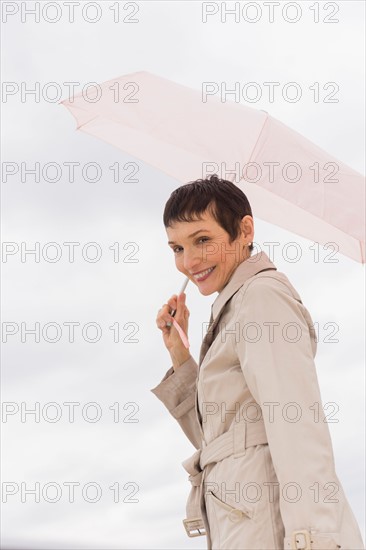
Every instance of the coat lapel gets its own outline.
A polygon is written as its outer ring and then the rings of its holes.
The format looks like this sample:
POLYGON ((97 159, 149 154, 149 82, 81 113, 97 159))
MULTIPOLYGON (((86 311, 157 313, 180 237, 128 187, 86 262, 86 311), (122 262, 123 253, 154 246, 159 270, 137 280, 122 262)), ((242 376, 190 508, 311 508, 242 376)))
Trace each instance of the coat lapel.
POLYGON ((278 270, 263 250, 261 252, 252 256, 246 260, 240 263, 223 289, 219 294, 211 307, 211 315, 207 332, 202 342, 200 351, 199 366, 201 366, 203 360, 215 337, 215 329, 227 303, 233 296, 243 285, 248 279, 263 271, 270 270, 278 270))

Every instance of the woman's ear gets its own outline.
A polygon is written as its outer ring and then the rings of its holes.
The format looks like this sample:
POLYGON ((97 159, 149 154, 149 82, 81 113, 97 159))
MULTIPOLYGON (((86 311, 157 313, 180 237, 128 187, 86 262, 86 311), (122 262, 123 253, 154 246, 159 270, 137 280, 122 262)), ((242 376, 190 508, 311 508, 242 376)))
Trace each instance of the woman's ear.
MULTIPOLYGON (((242 218, 241 223, 241 231, 245 239, 246 238, 252 234, 252 229, 254 232, 253 222, 253 218, 249 215, 247 215, 242 218)), ((246 243, 249 245, 252 243, 246 243)))

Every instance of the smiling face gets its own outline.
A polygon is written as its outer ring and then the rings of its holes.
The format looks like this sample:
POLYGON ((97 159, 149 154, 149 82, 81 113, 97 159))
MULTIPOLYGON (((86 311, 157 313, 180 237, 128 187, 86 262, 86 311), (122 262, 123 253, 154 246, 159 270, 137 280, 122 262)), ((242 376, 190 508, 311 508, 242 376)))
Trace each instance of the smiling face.
POLYGON ((230 236, 216 221, 208 211, 201 214, 202 220, 187 222, 176 222, 166 229, 168 237, 168 243, 174 253, 176 266, 178 270, 192 281, 203 295, 209 295, 215 292, 220 292, 228 282, 237 266, 251 255, 247 246, 253 241, 254 233, 253 218, 248 215, 244 216, 241 222, 241 232, 238 238, 229 244, 230 236))

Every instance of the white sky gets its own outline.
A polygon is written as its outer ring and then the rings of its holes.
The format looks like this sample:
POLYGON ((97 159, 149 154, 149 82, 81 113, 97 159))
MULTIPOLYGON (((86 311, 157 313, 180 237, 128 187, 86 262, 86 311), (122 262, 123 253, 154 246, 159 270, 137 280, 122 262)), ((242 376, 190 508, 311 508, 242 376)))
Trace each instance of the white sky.
MULTIPOLYGON (((79 82, 78 91, 88 82, 102 82, 130 72, 146 70, 199 90, 203 81, 261 84, 264 98, 252 107, 264 109, 358 171, 364 172, 364 5, 363 1, 332 2, 326 10, 324 2, 298 2, 302 13, 297 23, 286 22, 280 13, 287 2, 283 1, 270 24, 265 3, 256 2, 260 20, 255 23, 229 18, 221 23, 220 12, 202 23, 202 2, 156 2, 120 3, 121 22, 113 23, 113 2, 98 3, 102 18, 94 24, 83 20, 81 14, 88 1, 75 6, 75 22, 69 23, 66 2, 50 2, 38 23, 26 10, 34 7, 36 2, 2 2, 2 81, 20 92, 2 99, 3 162, 25 163, 26 168, 57 161, 63 168, 60 181, 53 183, 28 176, 24 183, 17 173, 2 185, 2 241, 28 244, 28 248, 57 241, 63 253, 59 262, 36 261, 29 255, 22 263, 19 252, 2 262, 2 314, 3 322, 26 323, 27 328, 55 321, 63 330, 59 341, 54 343, 14 334, 2 348, 2 401, 32 407, 52 402, 60 404, 62 416, 58 422, 35 421, 31 416, 21 423, 20 412, 2 422, 2 481, 17 484, 20 490, 2 505, 3 548, 102 549, 206 548, 205 537, 187 538, 182 523, 190 485, 181 462, 195 451, 177 424, 149 389, 159 382, 171 364, 155 322, 157 311, 180 286, 182 278, 175 266, 161 218, 165 203, 178 182, 139 162, 138 183, 114 183, 109 166, 135 160, 103 142, 75 130, 75 122, 64 107, 40 97, 38 102, 29 94, 22 103, 20 91, 37 85, 43 90, 48 82, 56 82, 64 100, 69 94, 64 82, 79 82), (288 103, 278 94, 270 104, 263 82, 298 82, 304 94, 298 103, 288 103), (35 484, 57 483, 63 491, 59 502, 35 501, 30 494, 21 502, 20 482, 30 488, 35 484), (66 162, 99 162, 104 176, 96 184, 82 180, 80 168, 74 182, 67 181, 66 162), (79 252, 83 245, 96 241, 104 252, 100 261, 88 264, 79 252), (97 402, 103 412, 100 422, 85 422, 79 410, 88 402, 97 402), (80 327, 92 321, 102 328, 102 336, 96 344, 83 341, 80 327), (96 504, 84 501, 80 489, 89 482, 99 483, 103 494, 96 504), (134 250, 123 245, 134 242, 136 263, 114 262, 110 247, 119 242, 121 260, 134 250), (132 407, 123 409, 125 403, 134 402, 136 423, 114 422, 110 407, 118 401, 120 420, 133 412, 132 407), (329 81, 338 84, 337 104, 322 101, 333 88, 322 89, 329 81), (119 323, 122 340, 130 334, 139 342, 113 342, 112 324, 119 323), (74 264, 67 261, 65 242, 78 242, 74 264), (66 402, 79 402, 74 423, 68 423, 66 402), (74 503, 69 503, 66 482, 79 482, 74 503), (65 322, 78 322, 73 343, 69 343, 65 322), (127 482, 138 484, 137 503, 122 502, 133 491, 127 482), (323 19, 339 6, 338 23, 323 23, 323 19), (319 81, 321 100, 315 104, 310 86, 319 81), (138 23, 122 22, 136 4, 138 23), (110 486, 120 484, 120 502, 115 504, 110 486), (318 5, 320 22, 316 23, 310 5, 318 5), (57 16, 56 5, 61 19, 54 24, 44 19, 57 16)), ((364 535, 364 266, 342 256, 336 264, 325 263, 326 251, 320 250, 320 263, 314 263, 309 242, 255 218, 255 243, 297 241, 304 255, 296 265, 283 260, 280 246, 272 260, 291 280, 321 331, 316 362, 323 403, 334 402, 339 405, 338 423, 329 423, 339 477, 364 535), (337 345, 325 341, 332 333, 325 323, 338 324, 337 345)), ((202 323, 208 321, 211 304, 218 294, 204 298, 189 284, 186 291, 190 317, 191 354, 198 360, 202 323)), ((97 11, 91 6, 86 13, 91 19, 97 11)))

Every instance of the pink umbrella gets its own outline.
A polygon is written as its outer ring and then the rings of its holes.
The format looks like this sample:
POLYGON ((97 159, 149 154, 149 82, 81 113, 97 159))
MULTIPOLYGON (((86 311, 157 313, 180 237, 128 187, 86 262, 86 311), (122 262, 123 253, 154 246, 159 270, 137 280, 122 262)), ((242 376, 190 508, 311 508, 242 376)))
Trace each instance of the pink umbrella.
POLYGON ((245 192, 252 207, 254 216, 321 244, 333 243, 334 249, 358 262, 365 263, 365 184, 363 176, 335 158, 298 133, 265 112, 231 102, 223 103, 215 97, 204 98, 200 92, 147 72, 135 72, 106 82, 95 88, 94 95, 84 92, 61 102, 75 117, 78 129, 95 136, 146 162, 183 183, 214 173, 237 184, 245 192))

